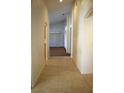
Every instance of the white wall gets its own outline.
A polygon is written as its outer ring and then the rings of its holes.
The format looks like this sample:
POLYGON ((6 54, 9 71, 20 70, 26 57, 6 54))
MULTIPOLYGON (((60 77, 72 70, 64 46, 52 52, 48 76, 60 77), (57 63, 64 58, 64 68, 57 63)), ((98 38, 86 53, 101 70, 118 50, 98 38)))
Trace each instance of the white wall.
POLYGON ((47 9, 43 1, 41 0, 32 0, 31 15, 31 36, 32 34, 31 39, 31 41, 32 45, 31 43, 32 55, 32 62, 31 77, 31 81, 32 87, 35 85, 38 78, 45 64, 44 51, 44 32, 43 27, 46 21, 47 25, 48 23, 48 18, 47 9))
POLYGON ((77 31, 77 34, 73 36, 76 38, 74 42, 74 44, 78 44, 76 45, 74 45, 74 53, 76 52, 76 54, 74 54, 74 62, 75 61, 78 68, 82 74, 94 73, 93 72, 93 60, 92 55, 93 57, 92 50, 93 52, 92 47, 93 49, 92 45, 93 47, 92 42, 93 44, 92 37, 92 32, 93 34, 92 26, 93 22, 92 24, 92 15, 87 15, 89 14, 89 10, 92 10, 92 1, 90 0, 78 0, 78 7, 76 7, 74 6, 75 11, 73 12, 79 12, 76 14, 74 13, 74 22, 78 22, 75 24, 78 24, 74 26, 74 30, 76 34, 77 31))
POLYGON ((49 39, 49 43, 50 47, 64 47, 64 33, 66 24, 66 20, 56 23, 50 25, 49 39))
POLYGON ((79 10, 78 12, 79 8, 78 10, 79 7, 78 7, 80 3, 79 0, 76 4, 76 0, 75 0, 72 11, 72 18, 73 22, 72 20, 73 25, 72 23, 73 29, 73 44, 72 55, 72 59, 76 64, 77 60, 77 44, 78 30, 78 24, 79 10))

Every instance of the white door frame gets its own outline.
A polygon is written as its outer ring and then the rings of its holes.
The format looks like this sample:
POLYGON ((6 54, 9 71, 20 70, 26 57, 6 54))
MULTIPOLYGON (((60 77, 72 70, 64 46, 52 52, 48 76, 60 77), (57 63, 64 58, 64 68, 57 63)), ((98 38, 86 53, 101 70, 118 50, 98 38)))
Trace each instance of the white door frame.
POLYGON ((44 52, 45 62, 47 65, 48 55, 48 33, 47 35, 48 31, 48 25, 46 21, 44 24, 44 52))

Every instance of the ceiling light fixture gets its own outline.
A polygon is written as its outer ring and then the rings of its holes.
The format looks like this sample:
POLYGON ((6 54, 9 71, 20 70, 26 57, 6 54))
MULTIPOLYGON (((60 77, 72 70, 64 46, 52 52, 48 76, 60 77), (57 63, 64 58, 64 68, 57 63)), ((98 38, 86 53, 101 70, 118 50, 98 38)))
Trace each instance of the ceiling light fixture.
POLYGON ((58 0, 61 2, 63 2, 63 0, 58 0))

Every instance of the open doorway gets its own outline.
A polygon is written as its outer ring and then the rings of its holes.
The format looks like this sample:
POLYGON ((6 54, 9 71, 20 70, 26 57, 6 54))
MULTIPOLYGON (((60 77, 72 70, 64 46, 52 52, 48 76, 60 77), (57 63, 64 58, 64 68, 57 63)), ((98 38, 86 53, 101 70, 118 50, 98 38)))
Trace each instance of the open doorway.
POLYGON ((74 0, 69 0, 61 2, 58 1, 60 0, 56 1, 56 5, 55 3, 50 5, 49 6, 49 1, 48 4, 46 0, 47 9, 48 7, 49 23, 48 40, 48 57, 58 56, 62 56, 71 57, 72 51, 72 35, 73 37, 72 33, 73 35, 72 26, 72 6, 73 2, 72 1, 74 0))
POLYGON ((71 54, 71 40, 72 28, 70 27, 69 18, 68 16, 67 19, 65 19, 59 22, 50 24, 49 35, 49 56, 70 56, 71 54))

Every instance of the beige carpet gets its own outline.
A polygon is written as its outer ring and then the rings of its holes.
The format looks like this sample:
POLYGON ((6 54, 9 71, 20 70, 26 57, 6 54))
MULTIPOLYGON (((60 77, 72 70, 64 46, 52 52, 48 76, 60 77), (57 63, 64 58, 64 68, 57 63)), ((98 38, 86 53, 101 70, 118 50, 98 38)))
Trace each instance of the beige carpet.
POLYGON ((50 59, 50 60, 44 69, 39 78, 37 85, 32 89, 32 93, 92 93, 92 84, 92 80, 87 80, 87 76, 83 77, 79 72, 75 66, 74 63, 71 62, 70 59, 58 59, 54 58, 56 59, 50 59), (91 85, 89 85, 90 83, 91 85))

